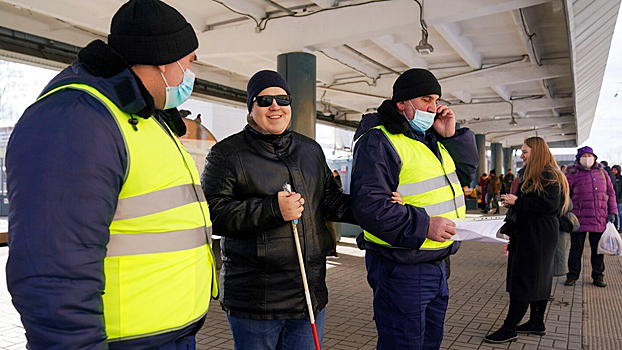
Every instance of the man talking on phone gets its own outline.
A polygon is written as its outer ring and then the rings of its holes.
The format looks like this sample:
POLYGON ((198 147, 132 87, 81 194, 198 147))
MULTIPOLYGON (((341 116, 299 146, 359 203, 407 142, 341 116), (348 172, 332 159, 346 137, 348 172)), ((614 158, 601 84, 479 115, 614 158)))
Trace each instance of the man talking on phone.
POLYGON ((376 113, 364 115, 354 137, 356 141, 351 186, 351 204, 354 214, 364 231, 357 240, 360 249, 366 250, 367 279, 374 292, 374 318, 378 333, 377 349, 439 349, 442 341, 444 320, 449 298, 445 258, 457 251, 460 244, 450 240, 456 232, 455 224, 449 219, 464 217, 466 208, 462 187, 472 181, 479 160, 473 132, 465 128, 456 130, 454 112, 446 106, 438 104, 442 89, 435 76, 426 69, 410 69, 399 76, 393 86, 393 98, 383 102, 376 113), (404 204, 394 203, 391 192, 400 192, 404 204))

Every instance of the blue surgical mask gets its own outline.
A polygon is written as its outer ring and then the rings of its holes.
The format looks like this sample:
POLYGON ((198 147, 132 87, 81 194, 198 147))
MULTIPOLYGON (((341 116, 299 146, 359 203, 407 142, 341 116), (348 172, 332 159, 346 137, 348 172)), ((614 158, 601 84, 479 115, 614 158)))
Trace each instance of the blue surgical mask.
POLYGON ((408 120, 409 124, 415 131, 424 132, 428 130, 433 124, 436 113, 428 112, 419 110, 415 108, 409 100, 408 102, 410 103, 415 113, 413 120, 408 120))
POLYGON ((168 84, 162 72, 161 73, 163 79, 166 85, 166 93, 165 104, 163 109, 168 109, 177 107, 189 99, 193 90, 194 83, 196 75, 189 69, 184 70, 178 60, 177 63, 182 71, 184 72, 184 76, 182 81, 180 85, 171 87, 168 84))

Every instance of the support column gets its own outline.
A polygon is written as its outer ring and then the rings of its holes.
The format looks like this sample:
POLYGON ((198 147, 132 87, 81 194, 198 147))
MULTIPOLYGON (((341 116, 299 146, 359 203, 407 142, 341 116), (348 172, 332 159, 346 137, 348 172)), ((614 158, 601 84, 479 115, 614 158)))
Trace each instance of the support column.
POLYGON ((504 171, 503 173, 505 174, 511 169, 514 173, 514 168, 513 149, 511 148, 503 148, 504 171))
POLYGON ((292 120, 290 129, 309 137, 315 139, 316 107, 316 57, 312 54, 300 52, 294 52, 277 55, 277 71, 285 78, 289 85, 292 95, 292 120))
POLYGON ((472 184, 471 185, 472 188, 476 187, 482 174, 487 172, 486 166, 487 164, 486 155, 486 151, 485 134, 476 134, 475 136, 477 148, 478 150, 479 162, 477 170, 477 175, 472 184))
POLYGON ((491 170, 495 169, 498 176, 502 174, 503 168, 502 170, 503 165, 502 156, 502 144, 500 143, 492 143, 491 146, 491 170))

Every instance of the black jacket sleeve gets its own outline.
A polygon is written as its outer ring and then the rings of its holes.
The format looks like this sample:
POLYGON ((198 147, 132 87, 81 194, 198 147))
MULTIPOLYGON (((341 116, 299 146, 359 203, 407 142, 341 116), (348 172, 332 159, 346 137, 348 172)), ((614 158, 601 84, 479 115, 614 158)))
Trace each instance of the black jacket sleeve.
POLYGON ((408 205, 403 205, 391 202, 392 192, 396 191, 399 181, 399 174, 401 167, 401 160, 388 139, 381 130, 371 130, 360 138, 355 147, 351 188, 352 210, 361 227, 391 245, 414 249, 418 249, 423 243, 427 235, 429 223, 429 217, 424 209, 408 205))
POLYGON ((207 157, 205 167, 201 177, 202 187, 208 203, 215 234, 227 236, 243 237, 247 235, 253 235, 279 226, 285 223, 279 208, 277 194, 259 198, 255 197, 240 199, 236 196, 237 180, 237 174, 241 173, 239 160, 235 154, 230 155, 216 144, 210 151, 207 157))
POLYGON ((7 282, 16 308, 20 314, 31 349, 107 349, 102 300, 104 288, 104 260, 109 239, 109 226, 113 218, 125 173, 126 157, 122 136, 114 120, 104 106, 86 93, 64 90, 30 107, 16 125, 7 149, 8 192, 10 201, 9 220, 10 224, 9 239, 10 252, 7 267, 7 282))
POLYGON ((474 134, 469 128, 463 128, 456 130, 455 136, 448 138, 439 137, 439 140, 451 155, 456 167, 456 171, 459 179, 462 186, 468 186, 475 178, 477 169, 479 162, 479 157, 474 134))
POLYGON ((333 177, 332 172, 326 164, 325 167, 324 194, 323 203, 324 211, 326 214, 326 220, 330 221, 351 223, 352 224, 358 224, 350 207, 350 196, 344 193, 341 184, 333 177))

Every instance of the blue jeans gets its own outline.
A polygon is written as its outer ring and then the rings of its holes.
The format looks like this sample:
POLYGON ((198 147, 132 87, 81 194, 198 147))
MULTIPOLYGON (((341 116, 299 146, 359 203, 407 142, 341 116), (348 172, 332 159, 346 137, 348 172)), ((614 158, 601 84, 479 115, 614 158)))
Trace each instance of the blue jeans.
POLYGON ((410 265, 397 263, 368 252, 366 252, 366 264, 368 272, 368 281, 373 290, 374 296, 373 304, 374 310, 374 318, 378 334, 377 350, 431 350, 440 348, 444 332, 444 320, 448 304, 449 294, 446 277, 444 261, 439 264, 425 263, 410 265))
POLYGON ((617 216, 614 224, 615 224, 617 229, 619 229, 621 228, 620 224, 620 217, 622 217, 622 203, 618 203, 620 204, 617 204, 618 212, 618 216, 617 216))
POLYGON ((163 345, 153 350, 196 350, 196 336, 192 335, 194 336, 189 336, 181 338, 163 345))
MULTIPOLYGON (((258 320, 235 317, 228 315, 227 316, 234 339, 234 346, 235 350, 272 350, 276 349, 295 350, 315 350, 315 346, 314 339, 309 318, 299 319, 277 320, 258 320)), ((316 317, 315 322, 318 334, 320 346, 322 343, 325 315, 325 308, 316 317)))

